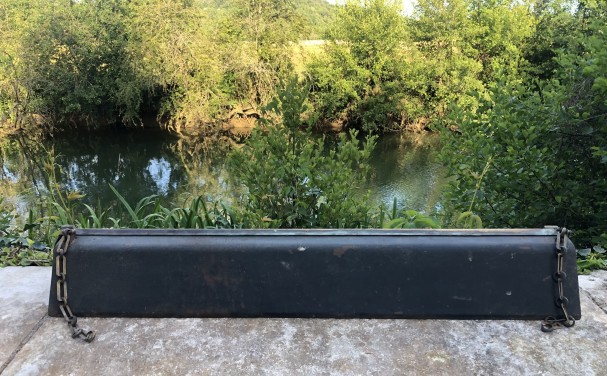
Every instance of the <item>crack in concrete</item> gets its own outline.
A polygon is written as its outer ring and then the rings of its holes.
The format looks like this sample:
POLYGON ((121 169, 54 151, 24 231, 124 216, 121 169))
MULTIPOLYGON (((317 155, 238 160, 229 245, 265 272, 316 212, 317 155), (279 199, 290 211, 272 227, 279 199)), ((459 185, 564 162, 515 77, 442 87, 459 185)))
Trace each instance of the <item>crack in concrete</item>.
POLYGON ((607 307, 603 307, 603 305, 588 291, 582 288, 579 289, 584 292, 590 299, 603 313, 607 314, 607 307))
POLYGON ((4 374, 3 373, 10 364, 21 350, 30 340, 43 324, 49 316, 45 313, 43 316, 34 326, 13 351, 4 363, 0 367, 0 375, 4 374))

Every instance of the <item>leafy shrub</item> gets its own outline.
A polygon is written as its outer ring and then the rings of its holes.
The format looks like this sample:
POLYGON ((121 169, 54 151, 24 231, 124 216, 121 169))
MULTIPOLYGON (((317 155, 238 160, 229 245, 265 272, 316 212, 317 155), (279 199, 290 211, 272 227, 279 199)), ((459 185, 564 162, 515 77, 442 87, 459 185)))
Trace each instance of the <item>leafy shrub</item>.
POLYGON ((30 213, 30 221, 24 225, 21 229, 16 228, 16 215, 13 208, 6 204, 3 197, 0 197, 0 267, 9 266, 28 266, 32 265, 43 266, 50 265, 52 258, 50 250, 46 245, 32 239, 31 230, 38 225, 32 223, 30 213))
POLYGON ((381 0, 370 0, 362 2, 348 1, 339 9, 335 24, 329 34, 329 41, 325 46, 325 54, 319 56, 310 64, 309 69, 312 80, 312 99, 317 113, 321 119, 330 122, 347 123, 368 132, 389 129, 400 126, 405 106, 406 91, 409 85, 404 79, 407 74, 407 52, 401 47, 406 41, 405 21, 400 12, 401 6, 398 2, 381 0))
POLYGON ((604 6, 595 8, 590 7, 585 10, 588 21, 571 32, 571 45, 559 53, 557 70, 552 75, 557 78, 535 85, 524 85, 513 80, 504 80, 493 86, 488 97, 479 96, 479 109, 475 112, 456 112, 457 132, 446 131, 441 158, 452 177, 445 199, 447 210, 453 212, 474 211, 491 227, 540 227, 546 225, 561 225, 574 230, 573 239, 578 247, 607 246, 607 240, 607 123, 605 119, 607 112, 607 67, 605 63, 607 40, 607 28, 603 22, 604 6))
POLYGON ((376 137, 367 137, 364 142, 357 139, 357 131, 339 135, 336 145, 331 147, 324 138, 315 138, 312 134, 310 125, 303 122, 301 116, 307 109, 306 103, 307 93, 293 78, 266 109, 264 116, 245 145, 230 154, 230 165, 234 172, 235 182, 244 185, 249 192, 240 199, 243 207, 252 214, 269 225, 279 227, 360 227, 368 221, 369 209, 367 205, 368 194, 356 195, 354 191, 363 185, 370 168, 368 161, 375 144, 376 137))
POLYGON ((592 248, 587 248, 578 250, 578 261, 577 259, 578 271, 581 273, 586 274, 593 270, 600 269, 607 269, 607 251, 603 247, 599 246, 595 246, 592 248))

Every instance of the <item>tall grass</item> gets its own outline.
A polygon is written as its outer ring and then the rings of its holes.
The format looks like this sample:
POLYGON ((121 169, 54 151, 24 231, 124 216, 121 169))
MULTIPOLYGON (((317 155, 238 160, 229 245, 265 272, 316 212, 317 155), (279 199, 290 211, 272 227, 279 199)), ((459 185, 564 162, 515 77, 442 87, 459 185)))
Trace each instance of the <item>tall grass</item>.
POLYGON ((200 229, 209 228, 242 228, 246 222, 237 212, 220 202, 208 202, 204 196, 189 197, 184 200, 181 206, 166 206, 161 203, 161 197, 154 195, 144 197, 132 205, 112 185, 108 186, 117 198, 117 204, 112 203, 106 207, 100 207, 96 209, 87 204, 69 202, 69 208, 62 207, 61 202, 51 202, 55 214, 48 217, 50 225, 57 227, 69 224, 81 228, 196 228, 200 229))

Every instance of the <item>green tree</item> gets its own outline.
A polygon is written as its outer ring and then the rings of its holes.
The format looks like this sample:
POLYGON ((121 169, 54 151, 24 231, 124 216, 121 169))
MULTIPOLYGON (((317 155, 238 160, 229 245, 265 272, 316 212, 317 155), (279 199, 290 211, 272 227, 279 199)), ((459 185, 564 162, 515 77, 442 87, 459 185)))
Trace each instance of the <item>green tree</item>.
POLYGON ((407 46, 407 33, 399 2, 386 0, 367 0, 363 2, 348 1, 338 9, 336 22, 329 35, 324 54, 311 63, 309 70, 313 85, 312 96, 316 111, 320 117, 328 122, 336 122, 347 123, 368 131, 401 127, 401 120, 406 116, 405 98, 408 88, 406 77, 412 46, 407 46))
POLYGON ((480 78, 485 84, 493 82, 495 74, 505 74, 509 76, 516 77, 525 61, 523 51, 529 38, 533 35, 536 28, 536 20, 527 4, 510 0, 472 0, 472 9, 471 14, 473 23, 478 27, 476 38, 471 42, 476 52, 475 56, 484 65, 480 78))
POLYGON ((443 117, 448 114, 449 106, 453 104, 473 110, 478 105, 475 93, 483 93, 488 85, 494 82, 496 74, 517 77, 522 61, 522 50, 526 40, 534 31, 534 20, 527 6, 511 0, 457 0, 453 1, 435 0, 419 0, 414 15, 410 22, 410 26, 413 38, 423 55, 426 75, 429 79, 425 89, 428 111, 434 119, 443 117))
POLYGON ((515 83, 510 79, 493 86, 489 98, 479 98, 480 108, 474 113, 458 113, 459 133, 447 132, 441 157, 453 178, 447 192, 448 212, 455 213, 464 211, 471 207, 490 226, 520 227, 524 226, 563 225, 576 230, 575 237, 578 246, 605 244, 607 240, 607 161, 606 154, 607 128, 605 120, 607 113, 607 68, 605 62, 607 42, 605 21, 605 6, 587 3, 581 8, 588 20, 577 30, 570 30, 572 43, 568 49, 557 54, 557 68, 553 73, 555 79, 541 83, 539 92, 535 85, 515 83))
POLYGON ((296 11, 293 3, 287 0, 230 0, 227 17, 222 20, 221 31, 218 37, 218 41, 223 47, 221 57, 221 62, 224 72, 222 86, 230 96, 231 101, 230 105, 235 106, 259 108, 270 102, 280 81, 286 79, 293 71, 291 60, 292 50, 291 43, 296 42, 303 31, 303 21, 296 11))
POLYGON ((0 3, 0 127, 9 127, 13 129, 21 128, 33 122, 32 115, 37 112, 37 99, 34 94, 32 86, 32 70, 26 61, 23 40, 26 33, 34 24, 34 20, 40 9, 43 9, 44 2, 33 0, 27 3, 19 0, 8 0, 0 3))
POLYGON ((331 4, 325 0, 301 0, 296 3, 296 11, 305 22, 303 31, 304 33, 303 37, 306 39, 321 39, 328 30, 328 27, 333 20, 335 13, 335 5, 331 4))
POLYGON ((485 89, 480 77, 483 67, 482 63, 478 57, 478 52, 474 45, 474 41, 478 40, 482 32, 481 28, 471 17, 470 0, 445 1, 441 0, 420 0, 416 6, 414 15, 410 22, 410 27, 413 39, 421 52, 428 81, 424 90, 427 94, 426 99, 429 116, 433 119, 444 116, 447 112, 448 105, 456 103, 462 106, 474 107, 476 103, 472 92, 481 92, 485 89))
POLYGON ((534 32, 528 39, 523 48, 523 54, 527 63, 524 70, 534 78, 545 80, 553 77, 553 73, 558 67, 558 63, 556 58, 559 50, 566 49, 570 42, 572 30, 576 30, 578 22, 575 15, 571 10, 571 4, 566 0, 555 0, 551 1, 547 0, 537 1, 533 4, 533 13, 536 25, 534 32))
POLYGON ((23 41, 23 64, 27 64, 31 72, 31 90, 40 101, 39 110, 57 123, 64 123, 68 122, 93 124, 99 121, 114 122, 117 118, 127 123, 137 118, 142 94, 137 78, 133 72, 125 49, 128 39, 125 29, 124 20, 129 16, 122 1, 107 1, 100 3, 93 1, 83 1, 67 5, 62 1, 55 1, 36 10, 33 21, 26 30, 23 41))
MULTIPOLYGON (((238 106, 263 106, 271 100, 278 82, 291 73, 292 43, 298 39, 303 29, 301 17, 292 3, 284 0, 178 1, 151 0, 107 1, 85 0, 8 0, 0 2, 0 121, 15 128, 27 122, 52 122, 56 126, 110 123, 134 124, 153 115, 178 133, 187 128, 208 135, 221 129, 216 122, 238 106)), ((308 9, 315 4, 307 3, 308 9)))
POLYGON ((134 0, 129 3, 131 16, 128 22, 129 43, 128 50, 132 68, 141 80, 149 95, 150 105, 159 119, 167 119, 171 129, 180 132, 185 128, 194 129, 202 129, 205 133, 216 131, 212 123, 215 117, 222 113, 222 106, 227 100, 227 94, 221 90, 221 85, 224 69, 220 63, 221 52, 214 38, 217 28, 209 17, 202 5, 189 2, 177 2, 158 0, 134 0))

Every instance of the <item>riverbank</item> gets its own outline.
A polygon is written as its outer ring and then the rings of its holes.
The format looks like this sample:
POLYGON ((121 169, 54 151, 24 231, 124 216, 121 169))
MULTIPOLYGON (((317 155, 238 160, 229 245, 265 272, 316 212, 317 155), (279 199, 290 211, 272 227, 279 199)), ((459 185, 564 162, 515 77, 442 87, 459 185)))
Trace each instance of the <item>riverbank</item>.
POLYGON ((546 374, 553 375, 602 375, 607 367, 605 352, 607 345, 607 270, 579 276, 582 317, 574 327, 549 333, 541 332, 537 321, 420 320, 326 319, 218 319, 80 318, 79 325, 98 331, 95 341, 89 344, 73 339, 63 319, 46 316, 50 285, 51 267, 0 268, 0 305, 3 319, 0 323, 0 375, 68 374, 89 375, 160 375, 164 374, 255 375, 403 375, 467 375, 471 374, 508 375, 546 374))

